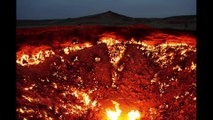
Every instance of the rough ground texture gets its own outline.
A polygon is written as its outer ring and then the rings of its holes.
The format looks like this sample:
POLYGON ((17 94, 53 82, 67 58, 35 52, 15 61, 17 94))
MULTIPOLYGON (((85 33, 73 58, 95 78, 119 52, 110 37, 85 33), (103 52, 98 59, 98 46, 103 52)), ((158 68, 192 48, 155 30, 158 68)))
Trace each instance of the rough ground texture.
POLYGON ((17 29, 17 43, 16 90, 16 111, 18 120, 32 120, 36 119, 53 120, 109 120, 106 111, 110 109, 115 111, 115 104, 111 101, 116 101, 119 105, 120 110, 122 111, 118 119, 121 120, 128 120, 127 113, 132 110, 136 110, 140 112, 140 120, 196 120, 196 37, 194 33, 189 31, 160 30, 147 28, 143 26, 113 27, 93 26, 74 26, 72 27, 57 27, 26 29, 17 29))

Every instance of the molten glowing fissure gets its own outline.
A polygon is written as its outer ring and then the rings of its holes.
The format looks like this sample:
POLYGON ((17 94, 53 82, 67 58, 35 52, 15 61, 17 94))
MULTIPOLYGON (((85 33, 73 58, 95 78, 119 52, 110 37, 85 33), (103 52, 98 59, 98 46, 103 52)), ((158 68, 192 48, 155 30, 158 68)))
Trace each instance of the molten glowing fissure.
MULTIPOLYGON (((21 92, 23 91, 22 100, 31 104, 40 104, 46 99, 45 104, 47 105, 48 110, 53 111, 61 118, 58 119, 73 119, 69 117, 82 119, 86 119, 88 116, 105 120, 139 120, 148 117, 152 119, 158 118, 163 116, 163 112, 158 114, 158 109, 167 109, 170 104, 165 103, 165 108, 163 103, 159 108, 155 109, 150 101, 150 105, 143 102, 147 99, 142 94, 147 92, 137 92, 147 90, 150 86, 150 91, 154 91, 151 97, 155 97, 154 95, 161 97, 171 89, 176 88, 181 81, 179 75, 185 76, 185 72, 195 73, 197 65, 193 55, 196 53, 196 47, 183 41, 169 41, 155 44, 152 40, 143 40, 132 38, 129 40, 124 40, 121 36, 117 36, 113 34, 105 34, 94 44, 88 42, 82 43, 72 43, 68 42, 59 44, 59 48, 56 46, 52 47, 42 47, 35 49, 37 47, 28 46, 28 49, 24 48, 17 52, 16 62, 19 66, 17 67, 21 69, 24 65, 29 67, 27 69, 31 70, 31 66, 43 63, 49 65, 49 61, 56 60, 62 61, 60 65, 59 62, 54 62, 50 64, 50 77, 38 78, 41 82, 41 84, 51 84, 51 87, 47 88, 48 92, 45 96, 39 96, 28 95, 28 93, 35 91, 40 87, 37 82, 24 86, 21 92), (84 62, 83 49, 93 50, 92 46, 96 46, 98 44, 106 44, 104 45, 100 45, 109 54, 105 54, 108 62, 109 66, 114 68, 109 73, 111 80, 105 89, 98 86, 99 84, 103 86, 102 81, 105 77, 104 75, 99 78, 99 68, 105 69, 101 64, 105 65, 105 58, 98 54, 93 55, 92 51, 91 54, 93 63, 91 68, 85 69, 80 65, 90 66, 89 62, 84 62), (45 99, 49 92, 49 91, 57 94, 54 100, 56 104, 52 106, 51 97, 45 99), (133 69, 136 70, 140 69, 140 64, 150 65, 150 71, 145 67, 135 75, 133 69), (113 106, 109 106, 105 107, 105 100, 111 100, 113 106), (192 56, 193 61, 186 62, 184 61, 192 56), (77 54, 71 62, 68 58, 77 54), (84 77, 84 76, 88 69, 88 77, 84 77), (167 72, 172 74, 171 76, 166 76, 167 72), (141 105, 140 108, 136 106, 137 103, 141 105), (162 81, 161 78, 165 79, 166 82, 162 81), (132 51, 138 54, 131 54, 132 51), (87 81, 92 82, 86 85, 87 81), (132 64, 127 64, 130 60, 132 64), (92 76, 97 74, 97 78, 92 76), (148 107, 150 111, 145 111, 148 107), (67 69, 67 73, 63 71, 67 69), (129 101, 127 105, 126 99, 129 101), (106 93, 108 89, 110 92, 106 93), (146 78, 143 76, 149 76, 146 78), (131 79, 135 77, 135 80, 131 79), (157 93, 154 93, 156 89, 157 93), (56 91, 62 91, 59 93, 56 91), (176 73, 173 75, 172 72, 176 73), (95 66, 93 70, 93 65, 95 66), (94 80, 94 85, 92 80, 94 80), (114 95, 113 97, 109 95, 114 95), (132 109, 130 106, 131 103, 132 109)), ((34 109, 30 107, 24 107, 20 106, 16 110, 20 115, 29 114, 34 114, 39 118, 52 119, 51 114, 42 109, 40 110, 34 109)), ((184 94, 185 96, 194 98, 191 100, 196 101, 196 96, 189 91, 184 94)), ((34 78, 27 74, 23 79, 24 82, 29 81, 34 78)), ((176 93, 174 95, 175 100, 181 100, 184 96, 176 93)), ((190 86, 196 86, 195 82, 190 86)), ((101 55, 102 51, 97 50, 101 55)), ((34 69, 32 66, 32 72, 34 69)))
POLYGON ((64 53, 66 54, 70 54, 68 53, 73 52, 84 49, 85 48, 92 47, 92 45, 91 44, 86 42, 87 43, 81 44, 77 44, 79 45, 71 44, 66 46, 69 46, 64 48, 64 53))
POLYGON ((23 66, 30 65, 36 65, 43 62, 45 59, 46 58, 51 56, 55 54, 52 50, 43 50, 45 51, 40 50, 38 53, 31 55, 31 58, 30 55, 24 54, 19 58, 17 58, 16 62, 21 65, 23 66))
MULTIPOLYGON (((196 49, 194 49, 190 46, 187 44, 182 42, 180 43, 173 43, 175 42, 167 43, 168 42, 160 44, 157 46, 146 44, 150 42, 148 41, 147 43, 140 41, 136 41, 133 37, 130 41, 124 40, 123 41, 122 37, 114 35, 115 34, 104 34, 104 36, 97 42, 98 44, 103 43, 105 43, 107 46, 109 51, 109 55, 111 59, 110 61, 113 65, 115 68, 122 57, 124 53, 126 48, 126 44, 134 44, 141 45, 141 50, 146 50, 147 52, 147 56, 149 56, 150 52, 155 52, 156 57, 158 56, 158 58, 156 61, 156 62, 160 62, 163 64, 167 64, 165 55, 162 56, 157 55, 159 50, 158 50, 160 47, 160 51, 165 52, 164 50, 168 47, 180 47, 176 49, 182 49, 181 53, 184 57, 188 56, 186 54, 187 50, 192 50, 196 52, 196 49), (183 49, 181 48, 185 46, 188 46, 188 49, 183 49)), ((35 54, 35 52, 33 52, 30 54, 22 54, 22 56, 17 56, 17 58, 16 63, 20 64, 22 66, 32 65, 36 65, 41 63, 44 62, 45 58, 50 57, 53 55, 55 55, 55 51, 54 53, 53 50, 41 50, 35 54)), ((94 46, 90 43, 86 42, 82 44, 63 43, 61 46, 64 47, 63 50, 65 54, 69 54, 70 52, 74 52, 86 48, 94 46)), ((193 64, 191 68, 194 69, 195 69, 194 64, 193 64)), ((18 53, 22 53, 22 49, 21 51, 17 52, 18 53)), ((170 62, 172 60, 171 58, 170 62)))

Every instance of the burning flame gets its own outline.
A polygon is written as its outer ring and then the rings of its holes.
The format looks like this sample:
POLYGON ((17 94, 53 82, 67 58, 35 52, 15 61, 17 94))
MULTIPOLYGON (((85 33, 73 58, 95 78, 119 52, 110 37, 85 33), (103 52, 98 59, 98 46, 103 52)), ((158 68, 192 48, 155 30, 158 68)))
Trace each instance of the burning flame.
MULTIPOLYGON (((161 67, 163 67, 171 63, 174 58, 174 54, 166 55, 166 51, 168 47, 170 47, 174 49, 176 49, 176 51, 181 50, 180 54, 184 57, 187 57, 187 52, 190 51, 196 52, 196 50, 194 47, 187 44, 187 41, 180 41, 179 43, 173 42, 175 41, 168 40, 168 42, 159 43, 157 46, 151 41, 144 39, 146 40, 136 40, 132 37, 130 41, 125 40, 122 36, 117 35, 114 33, 105 33, 100 39, 97 43, 97 44, 104 43, 107 45, 109 51, 109 55, 111 59, 110 61, 116 69, 120 60, 123 56, 126 49, 126 45, 129 44, 136 44, 141 46, 140 48, 147 56, 148 58, 151 54, 152 56, 150 57, 156 59, 155 63, 159 63, 161 67)), ((51 50, 46 50, 51 48, 47 46, 35 47, 37 48, 35 48, 31 46, 25 48, 18 52, 17 53, 17 58, 16 63, 20 64, 22 66, 36 65, 41 63, 44 62, 45 58, 50 57, 56 53, 51 50), (28 51, 33 51, 34 52, 30 52, 28 51)), ((73 52, 81 50, 85 48, 91 47, 94 45, 88 42, 87 42, 79 44, 74 44, 69 42, 66 42, 59 45, 64 49, 61 50, 65 53, 63 54, 68 54, 71 52, 73 52)), ((192 64, 191 69, 196 70, 195 64, 192 64)), ((166 35, 161 34, 164 36, 166 35)), ((159 36, 161 35, 160 33, 159 36)), ((63 63, 63 58, 62 61, 63 63)))
MULTIPOLYGON (((118 103, 114 101, 111 102, 115 105, 115 110, 111 110, 107 109, 106 112, 107 112, 107 116, 108 120, 119 120, 119 118, 120 116, 122 111, 119 107, 119 103, 118 103)), ((141 118, 140 113, 138 110, 132 110, 127 114, 128 116, 128 120, 137 120, 141 118)), ((124 119, 122 118, 120 118, 120 119, 124 119)), ((122 115, 121 117, 123 117, 122 115)))
POLYGON ((135 110, 133 110, 128 113, 129 120, 135 120, 140 119, 140 115, 139 111, 135 110))
POLYGON ((25 54, 23 54, 19 59, 17 55, 17 58, 16 63, 17 63, 23 66, 30 65, 36 65, 43 62, 45 59, 46 58, 51 56, 55 54, 52 50, 47 50, 43 51, 41 49, 38 53, 34 54, 30 57, 29 55, 25 54))
POLYGON ((191 70, 196 70, 196 64, 193 62, 192 61, 191 70))
POLYGON ((106 44, 109 51, 109 55, 111 59, 111 61, 110 61, 113 65, 114 66, 116 67, 118 63, 123 56, 125 50, 125 46, 121 44, 123 43, 127 43, 121 38, 123 37, 117 36, 115 35, 111 33, 112 34, 108 33, 108 35, 106 32, 102 38, 101 37, 99 42, 98 40, 98 44, 103 43, 105 43, 106 44))
POLYGON ((121 43, 123 41, 122 37, 117 35, 114 33, 104 33, 102 37, 101 37, 99 42, 98 40, 98 44, 103 43, 104 43, 108 46, 112 46, 116 44, 121 43))
POLYGON ((114 101, 112 101, 115 106, 115 111, 111 110, 106 110, 108 119, 111 120, 118 120, 119 117, 121 113, 121 111, 119 107, 119 103, 118 103, 114 101))
POLYGON ((91 100, 88 94, 86 93, 75 90, 73 93, 74 96, 81 100, 81 102, 82 102, 87 106, 92 107, 92 108, 96 106, 97 101, 91 101, 91 100))
POLYGON ((73 45, 75 44, 69 44, 67 48, 66 46, 64 49, 64 53, 66 54, 70 54, 68 53, 72 52, 84 49, 85 48, 86 48, 94 46, 90 43, 86 43, 82 44, 73 45))
MULTIPOLYGON (((16 63, 21 65, 22 66, 32 65, 36 65, 41 63, 45 61, 45 58, 52 57, 50 56, 55 55, 55 52, 52 50, 44 50, 44 49, 48 47, 44 47, 43 50, 40 50, 38 52, 34 52, 37 50, 34 50, 31 54, 31 55, 24 53, 26 52, 21 51, 17 52, 17 58, 16 63)), ((87 43, 75 45, 71 44, 65 44, 65 46, 68 46, 63 49, 63 50, 65 54, 70 54, 68 53, 84 49, 85 48, 91 47, 92 45, 91 43, 85 42, 87 43)), ((63 63, 63 60, 61 57, 62 61, 63 63)), ((64 44, 61 45, 64 46, 64 44)), ((32 46, 31 50, 33 48, 32 46)), ((29 49, 31 48, 26 48, 29 49)), ((41 46, 40 48, 42 48, 41 46)))

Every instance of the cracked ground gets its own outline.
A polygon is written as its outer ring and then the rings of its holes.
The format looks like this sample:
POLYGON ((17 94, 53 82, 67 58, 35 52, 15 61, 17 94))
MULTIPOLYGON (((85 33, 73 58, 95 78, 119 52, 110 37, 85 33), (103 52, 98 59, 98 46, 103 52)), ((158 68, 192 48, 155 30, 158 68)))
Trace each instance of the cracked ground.
POLYGON ((23 29, 17 29, 16 40, 17 45, 16 58, 16 118, 19 120, 32 120, 36 119, 47 120, 168 120, 196 120, 196 36, 193 32, 161 29, 157 29, 145 28, 141 26, 114 27, 94 26, 74 26, 72 27, 58 27, 23 29), (138 114, 130 115, 131 111, 138 114))

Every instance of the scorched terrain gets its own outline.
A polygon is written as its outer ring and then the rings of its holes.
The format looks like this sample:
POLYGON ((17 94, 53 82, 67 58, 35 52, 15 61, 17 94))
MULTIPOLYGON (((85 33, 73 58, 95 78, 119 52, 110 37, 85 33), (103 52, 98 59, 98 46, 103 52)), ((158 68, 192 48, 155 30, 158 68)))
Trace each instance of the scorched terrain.
POLYGON ((37 119, 46 120, 184 120, 196 120, 196 36, 194 32, 166 29, 154 29, 141 25, 135 26, 125 26, 121 27, 103 26, 83 26, 61 27, 31 28, 21 28, 17 29, 16 42, 16 56, 17 54, 16 63, 16 112, 18 120, 33 120, 37 119))

